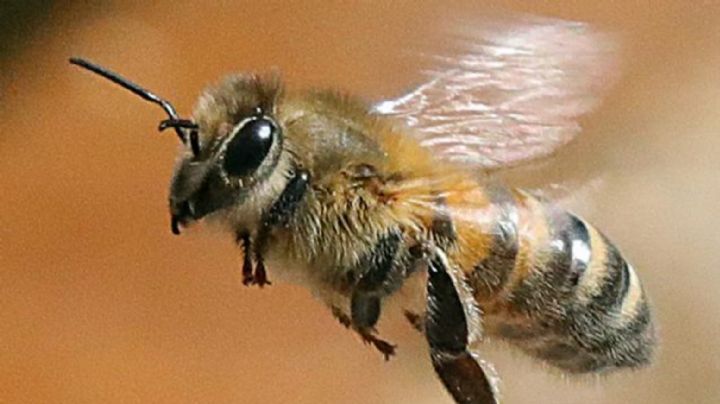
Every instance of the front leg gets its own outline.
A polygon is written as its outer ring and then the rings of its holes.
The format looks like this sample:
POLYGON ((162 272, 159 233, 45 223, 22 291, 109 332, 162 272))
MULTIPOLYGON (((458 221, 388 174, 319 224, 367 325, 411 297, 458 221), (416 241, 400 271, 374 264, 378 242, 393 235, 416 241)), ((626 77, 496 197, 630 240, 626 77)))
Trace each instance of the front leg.
POLYGON ((243 251, 242 278, 242 283, 247 286, 253 283, 253 269, 251 251, 251 243, 249 233, 244 232, 237 235, 236 241, 239 244, 243 251))
POLYGON ((257 285, 261 288, 272 283, 268 279, 263 256, 266 251, 273 229, 277 227, 285 227, 302 200, 310 184, 310 175, 305 169, 295 169, 284 190, 263 216, 262 223, 252 241, 248 232, 239 233, 237 237, 238 243, 242 246, 244 253, 243 268, 242 272, 244 285, 257 285), (256 264, 253 271, 252 258, 254 254, 256 264))
POLYGON ((466 284, 459 274, 455 274, 449 266, 446 258, 442 252, 438 252, 430 261, 427 289, 427 318, 425 322, 425 332, 430 348, 432 362, 436 372, 449 392, 457 403, 478 404, 493 404, 497 403, 491 381, 468 347, 479 325, 472 323, 478 321, 476 307, 467 307, 469 298, 466 284))
POLYGON ((242 283, 247 286, 252 285, 257 285, 261 288, 272 283, 267 278, 267 276, 262 256, 258 253, 255 254, 256 262, 255 267, 253 271, 252 258, 252 243, 250 235, 246 232, 237 234, 237 241, 243 250, 242 279, 242 283))

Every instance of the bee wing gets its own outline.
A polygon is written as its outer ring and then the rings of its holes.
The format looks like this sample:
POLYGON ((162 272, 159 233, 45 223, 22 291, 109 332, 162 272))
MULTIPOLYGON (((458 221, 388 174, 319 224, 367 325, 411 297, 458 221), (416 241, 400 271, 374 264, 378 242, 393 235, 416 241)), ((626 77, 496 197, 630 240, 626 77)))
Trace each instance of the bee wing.
POLYGON ((399 98, 381 102, 372 107, 375 113, 396 118, 411 128, 422 144, 442 159, 486 169, 494 169, 546 156, 575 137, 580 129, 578 119, 597 106, 602 92, 612 82, 617 71, 615 43, 610 36, 593 30, 585 24, 561 20, 528 17, 506 22, 497 22, 466 29, 451 36, 449 47, 454 50, 445 55, 431 57, 432 67, 424 71, 427 81, 399 98))

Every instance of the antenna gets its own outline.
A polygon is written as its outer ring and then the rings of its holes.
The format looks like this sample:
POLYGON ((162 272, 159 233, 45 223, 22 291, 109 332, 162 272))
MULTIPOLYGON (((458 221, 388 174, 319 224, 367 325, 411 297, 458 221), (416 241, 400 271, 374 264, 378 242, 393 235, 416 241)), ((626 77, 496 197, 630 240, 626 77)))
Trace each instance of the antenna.
POLYGON ((171 103, 166 100, 113 72, 109 70, 82 58, 73 57, 69 59, 70 63, 76 65, 93 72, 119 85, 146 100, 162 107, 168 115, 170 119, 162 122, 166 123, 160 126, 160 131, 169 127, 174 128, 178 136, 184 144, 186 141, 186 136, 181 129, 181 127, 192 129, 197 129, 197 125, 187 120, 180 119, 175 109, 171 103), (173 123, 181 123, 177 125, 173 125, 173 123))

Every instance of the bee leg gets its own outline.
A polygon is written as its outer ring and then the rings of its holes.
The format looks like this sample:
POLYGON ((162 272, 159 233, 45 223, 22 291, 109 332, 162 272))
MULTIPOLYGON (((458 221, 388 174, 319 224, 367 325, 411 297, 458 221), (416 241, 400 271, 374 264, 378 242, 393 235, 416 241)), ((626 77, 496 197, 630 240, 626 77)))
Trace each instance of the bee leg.
POLYGON ((335 306, 331 306, 331 310, 334 317, 346 328, 350 328, 352 325, 352 321, 350 317, 342 311, 339 307, 335 306))
POLYGON ((351 301, 351 323, 353 327, 358 333, 366 344, 371 344, 383 354, 386 361, 395 354, 396 346, 375 336, 375 331, 374 327, 377 323, 379 319, 381 311, 381 302, 379 297, 355 291, 352 296, 351 301))
POLYGON ((425 320, 424 316, 408 310, 404 310, 403 314, 412 327, 419 332, 425 334, 425 320))
POLYGON ((352 318, 336 306, 331 306, 331 310, 333 315, 344 327, 349 329, 352 328, 362 339, 367 344, 371 344, 382 353, 387 361, 390 357, 394 355, 396 346, 393 345, 373 335, 374 330, 370 328, 361 329, 354 325, 352 318))
POLYGON ((371 333, 364 330, 358 330, 358 332, 361 337, 366 344, 372 344, 384 357, 386 361, 395 355, 395 351, 397 346, 379 338, 371 333))
POLYGON ((264 262, 260 254, 256 252, 256 264, 253 271, 252 258, 252 244, 251 239, 248 233, 243 233, 238 236, 238 241, 241 245, 243 250, 242 283, 247 286, 252 285, 257 285, 262 288, 266 285, 270 285, 271 283, 267 278, 264 262))
POLYGON ((402 254, 401 245, 402 239, 399 232, 391 232, 379 239, 376 246, 353 268, 348 271, 349 277, 347 282, 352 289, 350 300, 350 315, 333 304, 329 304, 334 316, 347 328, 351 328, 358 333, 364 342, 372 345, 383 354, 387 361, 395 352, 396 346, 376 336, 375 326, 380 318, 382 298, 390 294, 401 286, 404 279, 405 269, 399 262, 398 256, 402 254), (358 280, 354 274, 360 274, 358 280))
POLYGON ((243 283, 246 285, 257 285, 261 288, 272 283, 268 279, 263 257, 262 255, 265 250, 273 228, 277 226, 286 226, 304 195, 309 185, 310 177, 309 172, 301 169, 297 169, 278 199, 273 204, 263 218, 263 223, 256 235, 254 246, 256 265, 253 273, 252 266, 248 258, 251 252, 249 236, 243 239, 246 260, 243 269, 243 283), (247 276, 246 267, 251 273, 247 276))
POLYGON ((273 284, 267 279, 267 275, 264 263, 264 261, 260 255, 256 255, 256 265, 254 273, 252 277, 252 284, 257 285, 261 288, 267 285, 273 284))
POLYGON ((263 218, 263 225, 261 232, 265 232, 265 239, 270 228, 274 226, 286 226, 303 198, 310 184, 310 174, 307 170, 301 169, 296 169, 279 197, 265 214, 263 218))
POLYGON ((250 237, 248 233, 242 233, 237 235, 237 241, 241 246, 243 250, 242 280, 243 285, 248 286, 254 282, 253 271, 252 259, 251 252, 251 242, 250 237))
POLYGON ((430 347, 431 359, 436 372, 449 392, 457 403, 466 403, 489 404, 497 403, 492 385, 485 372, 468 348, 469 338, 468 319, 456 284, 463 286, 458 282, 454 282, 451 274, 448 269, 446 262, 437 255, 430 260, 429 267, 429 277, 427 287, 427 316, 425 333, 430 347))
POLYGON ((360 335, 365 343, 372 344, 383 354, 386 360, 395 353, 396 346, 375 336, 375 327, 381 315, 381 299, 398 289, 403 283, 406 271, 399 257, 403 254, 401 233, 392 231, 380 238, 375 246, 361 261, 355 272, 362 274, 354 287, 351 297, 350 308, 352 326, 360 335))

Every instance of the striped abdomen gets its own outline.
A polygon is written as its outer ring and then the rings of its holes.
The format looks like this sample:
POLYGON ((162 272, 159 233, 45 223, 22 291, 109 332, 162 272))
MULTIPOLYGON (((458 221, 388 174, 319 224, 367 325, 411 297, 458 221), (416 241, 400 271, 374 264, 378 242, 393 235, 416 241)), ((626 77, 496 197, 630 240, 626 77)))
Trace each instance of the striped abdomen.
MULTIPOLYGON (((487 192, 491 221, 485 237, 484 254, 472 268, 465 268, 485 316, 485 333, 503 337, 530 354, 567 371, 578 372, 600 371, 620 367, 635 367, 649 362, 655 339, 649 304, 636 273, 604 235, 586 222, 570 213, 547 205, 524 193, 489 187, 487 192)), ((462 244, 456 254, 464 255, 462 244)), ((464 225, 455 221, 457 228, 464 225)))

